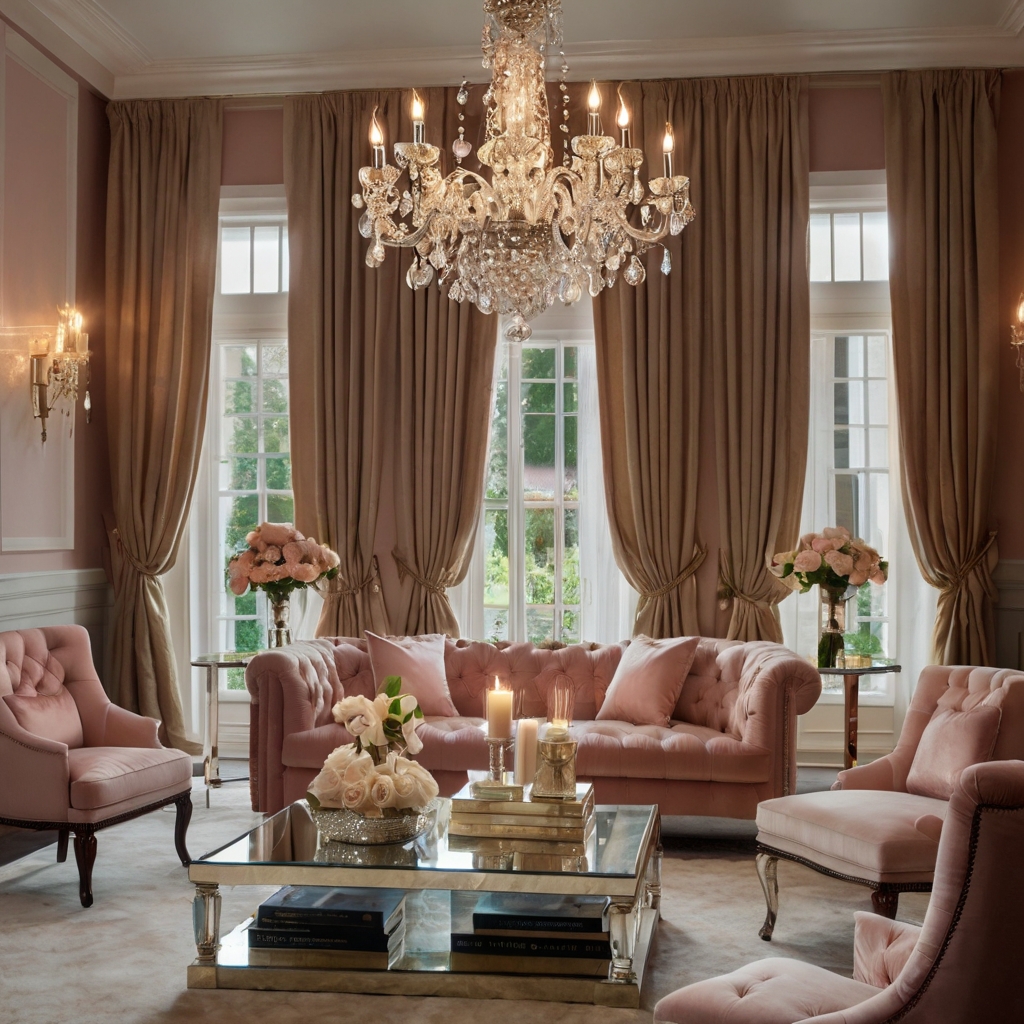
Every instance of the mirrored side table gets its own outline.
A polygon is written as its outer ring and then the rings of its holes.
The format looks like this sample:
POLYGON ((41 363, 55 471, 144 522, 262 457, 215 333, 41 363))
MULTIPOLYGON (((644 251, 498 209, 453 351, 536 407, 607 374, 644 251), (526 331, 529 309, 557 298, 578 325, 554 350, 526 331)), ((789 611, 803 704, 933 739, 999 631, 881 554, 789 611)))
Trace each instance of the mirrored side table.
POLYGON ((899 664, 834 668, 819 668, 819 674, 823 676, 828 675, 842 677, 844 688, 844 768, 848 769, 857 765, 859 706, 859 683, 861 676, 902 672, 899 664))
POLYGON ((256 652, 217 652, 197 656, 190 664, 194 667, 206 669, 206 722, 204 740, 204 779, 206 787, 206 806, 210 807, 210 788, 220 788, 223 781, 220 776, 218 739, 219 723, 219 694, 218 679, 220 669, 244 668, 256 652))

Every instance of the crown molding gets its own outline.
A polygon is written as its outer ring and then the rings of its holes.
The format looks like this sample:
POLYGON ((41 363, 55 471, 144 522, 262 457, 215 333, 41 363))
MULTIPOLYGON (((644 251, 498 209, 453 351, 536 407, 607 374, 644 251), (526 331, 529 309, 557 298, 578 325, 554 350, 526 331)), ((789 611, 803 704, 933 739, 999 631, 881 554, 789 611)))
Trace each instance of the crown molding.
POLYGON ((117 75, 143 70, 153 62, 152 56, 138 39, 94 0, 32 0, 33 4, 64 32, 77 41, 94 57, 117 75))
POLYGON ((998 24, 998 28, 1012 35, 1019 35, 1024 27, 1024 0, 1010 0, 998 24))

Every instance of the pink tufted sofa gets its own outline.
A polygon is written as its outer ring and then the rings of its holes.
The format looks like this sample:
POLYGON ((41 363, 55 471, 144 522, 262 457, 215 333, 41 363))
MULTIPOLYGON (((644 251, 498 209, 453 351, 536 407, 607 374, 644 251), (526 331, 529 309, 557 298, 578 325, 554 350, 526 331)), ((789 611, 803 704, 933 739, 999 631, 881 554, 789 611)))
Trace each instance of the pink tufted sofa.
MULTIPOLYGON (((702 639, 668 728, 595 720, 625 645, 578 644, 551 650, 528 644, 447 640, 445 661, 448 684, 459 718, 427 718, 419 731, 425 746, 417 759, 433 773, 445 796, 465 785, 468 770, 486 770, 488 757, 482 724, 483 692, 497 676, 521 693, 523 717, 545 716, 548 689, 557 677, 567 675, 577 684, 573 734, 578 741, 578 777, 594 781, 598 803, 659 803, 662 813, 754 818, 759 801, 793 792, 795 785, 796 716, 810 710, 821 692, 819 673, 804 660, 779 644, 702 639)), ((330 751, 352 739, 332 718, 331 708, 343 695, 374 695, 374 682, 364 639, 324 638, 260 653, 246 669, 246 685, 251 695, 250 782, 254 810, 271 813, 302 797, 330 751)))

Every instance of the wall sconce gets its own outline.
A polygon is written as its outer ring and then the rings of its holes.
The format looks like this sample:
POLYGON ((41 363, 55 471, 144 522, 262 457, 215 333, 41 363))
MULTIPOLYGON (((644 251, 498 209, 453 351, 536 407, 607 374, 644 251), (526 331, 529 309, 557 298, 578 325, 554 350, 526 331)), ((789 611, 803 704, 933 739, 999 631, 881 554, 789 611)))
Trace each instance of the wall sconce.
POLYGON ((1024 393, 1024 293, 1022 291, 1016 311, 1016 323, 1011 325, 1011 345, 1016 349, 1016 364, 1018 368, 1020 377, 1020 390, 1024 393))
POLYGON ((32 414, 41 421, 43 443, 47 438, 47 418, 61 399, 68 399, 72 406, 78 398, 80 370, 84 365, 86 372, 84 406, 87 424, 91 421, 91 408, 88 335, 82 331, 83 321, 82 314, 66 303, 58 309, 58 324, 52 354, 49 350, 49 338, 35 338, 30 343, 32 414))

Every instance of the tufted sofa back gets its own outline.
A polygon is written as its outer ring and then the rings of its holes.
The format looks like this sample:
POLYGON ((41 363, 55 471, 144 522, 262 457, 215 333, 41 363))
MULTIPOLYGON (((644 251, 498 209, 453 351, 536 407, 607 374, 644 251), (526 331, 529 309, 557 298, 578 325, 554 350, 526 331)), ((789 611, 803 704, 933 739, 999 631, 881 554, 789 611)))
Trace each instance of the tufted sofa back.
MULTIPOLYGON (((461 639, 446 641, 445 663, 448 686, 459 714, 468 717, 484 717, 484 692, 497 677, 520 694, 522 717, 546 716, 548 693, 556 680, 566 676, 574 682, 576 694, 574 716, 577 720, 595 720, 626 644, 582 643, 549 650, 524 641, 491 643, 461 639)), ((672 718, 736 736, 742 735, 750 703, 743 697, 752 681, 749 664, 764 664, 765 647, 777 650, 782 657, 792 659, 792 653, 779 646, 702 638, 674 711, 672 718)), ((374 696, 374 681, 365 639, 338 637, 314 641, 332 649, 336 675, 321 682, 332 691, 315 701, 315 725, 331 723, 331 706, 343 695, 374 696)))

